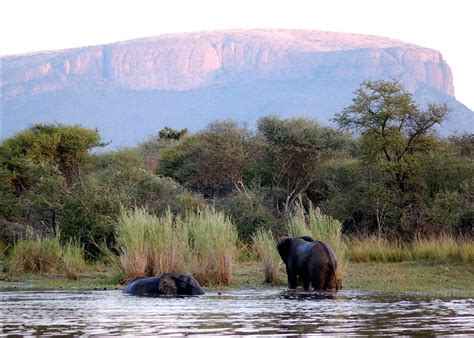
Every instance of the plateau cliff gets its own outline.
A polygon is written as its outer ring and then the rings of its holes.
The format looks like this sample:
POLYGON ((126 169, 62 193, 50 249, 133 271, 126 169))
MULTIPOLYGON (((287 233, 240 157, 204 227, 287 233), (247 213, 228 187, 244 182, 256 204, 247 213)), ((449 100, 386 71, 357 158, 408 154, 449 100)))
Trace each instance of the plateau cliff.
POLYGON ((350 103, 352 93, 363 80, 395 78, 401 81, 422 105, 428 102, 446 102, 453 108, 453 112, 440 131, 445 134, 460 131, 473 131, 474 113, 455 100, 453 81, 450 69, 439 52, 404 42, 380 37, 316 31, 286 30, 233 30, 159 36, 106 45, 24 55, 2 57, 3 138, 36 122, 80 123, 89 127, 98 127, 105 140, 112 141, 114 146, 132 145, 167 125, 176 128, 198 129, 215 119, 231 119, 253 123, 262 115, 276 113, 285 116, 308 116, 327 123, 334 113, 350 103))

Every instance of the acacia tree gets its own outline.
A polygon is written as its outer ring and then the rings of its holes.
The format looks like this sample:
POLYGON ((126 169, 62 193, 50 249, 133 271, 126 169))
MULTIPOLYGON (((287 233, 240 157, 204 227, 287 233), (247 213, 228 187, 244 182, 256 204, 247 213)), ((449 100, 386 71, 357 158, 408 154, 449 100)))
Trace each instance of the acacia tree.
POLYGON ((345 149, 348 141, 344 134, 330 128, 321 126, 314 121, 302 118, 284 119, 274 116, 269 116, 259 119, 258 129, 267 145, 268 165, 271 178, 271 184, 274 195, 277 199, 276 203, 277 207, 283 206, 283 212, 288 212, 301 194, 305 194, 316 181, 321 173, 322 164, 330 158, 335 156, 345 149), (283 198, 282 204, 278 199, 283 198))
POLYGON ((449 111, 447 104, 429 104, 426 109, 422 109, 415 103, 411 94, 403 89, 402 85, 395 80, 385 81, 365 81, 356 91, 353 103, 335 116, 334 120, 342 128, 360 133, 360 145, 361 157, 363 165, 371 167, 385 173, 387 188, 397 191, 395 205, 400 209, 400 217, 404 217, 404 213, 417 205, 413 198, 418 193, 416 179, 423 169, 425 156, 435 148, 436 141, 432 131, 434 125, 441 123, 449 111))
POLYGON ((38 124, 4 141, 0 148, 0 165, 2 169, 2 180, 0 184, 0 191, 16 198, 16 213, 11 212, 9 206, 2 205, 0 216, 15 221, 21 218, 27 223, 37 223, 45 224, 54 230, 59 212, 63 209, 66 199, 74 198, 85 193, 86 188, 83 179, 82 172, 90 160, 89 150, 95 147, 102 146, 97 130, 90 130, 77 125, 73 126, 67 126, 60 124, 38 124))

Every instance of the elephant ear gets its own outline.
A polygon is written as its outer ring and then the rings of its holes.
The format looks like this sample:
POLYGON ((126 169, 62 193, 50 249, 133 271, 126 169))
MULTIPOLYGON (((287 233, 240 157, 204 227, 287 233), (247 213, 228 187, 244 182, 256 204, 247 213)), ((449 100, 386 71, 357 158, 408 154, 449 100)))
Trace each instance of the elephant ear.
POLYGON ((291 238, 287 236, 283 236, 278 238, 277 243, 277 249, 284 263, 287 264, 288 258, 290 251, 291 244, 292 238, 291 238))

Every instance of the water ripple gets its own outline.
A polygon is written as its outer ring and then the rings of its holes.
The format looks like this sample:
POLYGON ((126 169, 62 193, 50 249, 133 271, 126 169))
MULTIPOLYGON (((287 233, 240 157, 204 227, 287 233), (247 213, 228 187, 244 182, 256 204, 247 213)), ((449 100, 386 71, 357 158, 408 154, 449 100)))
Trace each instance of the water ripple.
POLYGON ((208 335, 274 335, 297 334, 373 335, 450 334, 474 334, 474 299, 435 299, 413 295, 409 296, 346 290, 338 293, 335 297, 329 294, 289 294, 276 290, 237 290, 222 294, 210 293, 200 297, 186 298, 141 298, 124 295, 119 291, 57 292, 1 292, 0 332, 4 335, 51 335, 56 334, 71 335, 189 335, 193 334, 208 335))

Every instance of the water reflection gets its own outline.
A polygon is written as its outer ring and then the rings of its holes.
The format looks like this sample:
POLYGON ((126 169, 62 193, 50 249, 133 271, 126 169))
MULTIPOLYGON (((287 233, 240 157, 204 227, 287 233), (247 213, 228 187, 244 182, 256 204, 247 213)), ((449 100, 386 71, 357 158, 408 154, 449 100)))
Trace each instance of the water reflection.
POLYGON ((229 334, 246 335, 307 334, 346 334, 369 335, 379 334, 396 335, 423 334, 474 334, 474 299, 432 299, 424 297, 363 292, 344 290, 335 295, 330 293, 288 293, 277 290, 243 290, 227 292, 222 294, 210 293, 200 297, 184 298, 142 298, 124 295, 119 291, 57 292, 0 292, 1 309, 0 316, 1 334, 48 335, 60 334, 79 335, 96 335, 103 334, 122 335, 193 334, 218 335, 229 334))

